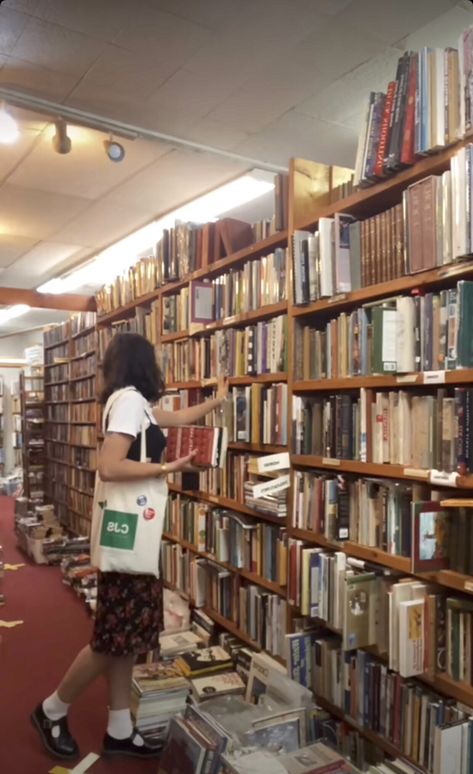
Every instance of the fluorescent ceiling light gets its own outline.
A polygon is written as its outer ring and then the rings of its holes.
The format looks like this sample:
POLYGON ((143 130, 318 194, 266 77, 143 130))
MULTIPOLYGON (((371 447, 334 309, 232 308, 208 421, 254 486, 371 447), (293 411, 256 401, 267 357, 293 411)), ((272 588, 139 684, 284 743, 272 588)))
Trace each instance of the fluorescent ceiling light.
POLYGON ((0 309, 0 324, 4 323, 10 320, 20 316, 24 314, 30 310, 30 306, 25 304, 20 304, 4 309, 0 309))
POLYGON ((4 104, 0 108, 0 144, 12 144, 18 140, 20 135, 16 120, 6 110, 4 104))
POLYGON ((0 364, 9 365, 16 365, 20 366, 28 364, 27 363, 26 359, 19 358, 5 357, 4 357, 0 355, 0 364))
POLYGON ((138 257, 153 253, 156 242, 161 238, 164 229, 172 227, 178 221, 204 223, 212 221, 225 213, 250 202, 274 190, 273 174, 260 170, 255 170, 197 198, 191 202, 146 225, 98 254, 95 259, 63 278, 55 278, 43 284, 36 289, 40 292, 56 294, 67 293, 81 287, 103 285, 109 283, 135 263, 138 257))

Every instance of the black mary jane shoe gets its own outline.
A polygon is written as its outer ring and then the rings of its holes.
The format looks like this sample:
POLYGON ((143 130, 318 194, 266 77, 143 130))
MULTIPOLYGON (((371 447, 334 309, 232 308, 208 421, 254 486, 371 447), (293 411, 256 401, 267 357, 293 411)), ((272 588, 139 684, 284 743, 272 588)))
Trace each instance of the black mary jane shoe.
POLYGON ((31 722, 38 732, 45 748, 51 755, 58 758, 67 759, 76 758, 79 754, 79 749, 76 742, 69 732, 68 724, 66 716, 58 720, 50 720, 43 711, 41 702, 31 716, 31 722), (54 730, 59 728, 59 732, 54 730))
POLYGON ((135 729, 130 737, 121 740, 113 737, 106 733, 103 742, 102 755, 107 756, 124 756, 145 759, 154 758, 158 758, 162 750, 162 746, 153 746, 146 742, 140 746, 133 743, 136 736, 142 736, 135 729))

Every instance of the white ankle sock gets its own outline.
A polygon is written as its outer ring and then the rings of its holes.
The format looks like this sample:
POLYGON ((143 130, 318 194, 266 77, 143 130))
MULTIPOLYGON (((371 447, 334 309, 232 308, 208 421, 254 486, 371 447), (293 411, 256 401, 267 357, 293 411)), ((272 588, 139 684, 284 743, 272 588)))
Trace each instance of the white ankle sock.
POLYGON ((56 691, 43 701, 42 707, 45 714, 51 721, 59 720, 67 715, 70 705, 62 701, 56 691))
POLYGON ((109 716, 107 729, 107 733, 114 738, 120 740, 128 738, 133 734, 133 726, 131 718, 130 710, 128 709, 116 710, 109 710, 109 716))

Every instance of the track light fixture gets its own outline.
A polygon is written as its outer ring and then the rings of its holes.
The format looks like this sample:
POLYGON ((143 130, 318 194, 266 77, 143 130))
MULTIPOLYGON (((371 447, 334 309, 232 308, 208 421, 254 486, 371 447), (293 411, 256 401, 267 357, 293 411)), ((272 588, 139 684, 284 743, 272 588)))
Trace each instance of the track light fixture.
POLYGON ((16 121, 6 109, 5 104, 2 102, 0 106, 0 144, 12 144, 18 140, 19 136, 19 129, 16 121))
POLYGON ((55 122, 56 132, 52 140, 53 147, 56 152, 60 154, 64 155, 69 153, 71 149, 71 140, 67 134, 67 124, 63 119, 59 119, 55 122))
POLYGON ((107 155, 110 160, 116 163, 120 162, 124 159, 125 155, 125 148, 119 143, 113 140, 112 136, 110 135, 109 139, 104 141, 104 145, 105 149, 107 155))

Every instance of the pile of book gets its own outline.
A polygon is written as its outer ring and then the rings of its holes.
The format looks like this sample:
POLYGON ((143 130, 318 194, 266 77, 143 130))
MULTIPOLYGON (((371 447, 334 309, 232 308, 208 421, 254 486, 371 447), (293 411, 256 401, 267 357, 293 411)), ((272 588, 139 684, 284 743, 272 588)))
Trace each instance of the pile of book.
POLYGON ((291 752, 277 753, 266 750, 261 750, 238 756, 223 756, 223 774, 252 774, 256 772, 260 774, 324 774, 329 771, 335 774, 348 774, 356 772, 355 768, 340 754, 321 741, 291 752))
POLYGON ((170 720, 177 714, 184 711, 189 691, 189 682, 182 674, 173 660, 165 660, 157 663, 138 665, 133 668, 133 674, 131 700, 131 710, 136 727, 145 739, 154 743, 164 743, 167 735, 170 720))
POLYGON ((15 518, 15 525, 18 541, 18 545, 38 564, 46 564, 47 560, 43 550, 44 546, 48 540, 63 539, 63 531, 56 516, 52 505, 34 505, 34 511, 27 511, 26 515, 17 514, 15 518))

